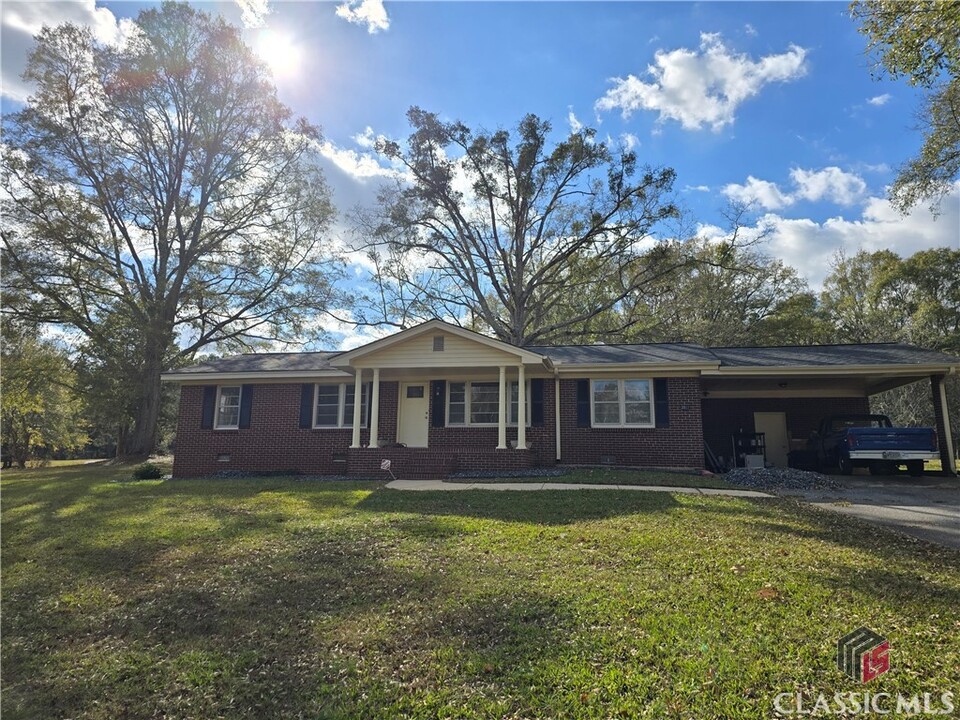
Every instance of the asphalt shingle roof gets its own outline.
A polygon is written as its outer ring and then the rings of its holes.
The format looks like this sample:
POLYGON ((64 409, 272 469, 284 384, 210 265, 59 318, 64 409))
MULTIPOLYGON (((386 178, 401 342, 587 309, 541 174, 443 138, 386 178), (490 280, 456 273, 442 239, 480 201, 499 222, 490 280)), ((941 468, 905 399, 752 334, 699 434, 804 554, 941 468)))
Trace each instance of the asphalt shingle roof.
POLYGON ((761 367, 887 365, 939 364, 948 365, 960 364, 960 359, 935 351, 927 350, 906 344, 894 343, 879 343, 875 344, 854 344, 764 347, 725 347, 711 348, 712 353, 721 361, 721 367, 761 367))
POLYGON ((693 343, 652 343, 648 344, 540 346, 532 346, 525 348, 532 352, 546 356, 556 363, 571 364, 637 363, 660 363, 667 362, 690 363, 699 362, 714 363, 718 360, 709 349, 693 343))
MULTIPOLYGON (((946 354, 899 343, 763 347, 725 347, 709 348, 693 343, 652 343, 652 344, 537 346, 526 347, 529 351, 545 356, 559 364, 609 364, 718 363, 723 367, 835 367, 869 365, 927 365, 960 366, 960 359, 946 354)), ((208 360, 195 365, 175 370, 170 374, 194 374, 223 373, 320 371, 334 369, 330 361, 342 352, 311 352, 307 353, 253 353, 208 360)))
POLYGON ((271 372, 294 371, 314 371, 332 369, 329 360, 342 353, 338 352, 308 352, 306 353, 252 353, 207 360, 199 364, 178 369, 172 372, 179 373, 194 373, 198 374, 232 372, 271 372))

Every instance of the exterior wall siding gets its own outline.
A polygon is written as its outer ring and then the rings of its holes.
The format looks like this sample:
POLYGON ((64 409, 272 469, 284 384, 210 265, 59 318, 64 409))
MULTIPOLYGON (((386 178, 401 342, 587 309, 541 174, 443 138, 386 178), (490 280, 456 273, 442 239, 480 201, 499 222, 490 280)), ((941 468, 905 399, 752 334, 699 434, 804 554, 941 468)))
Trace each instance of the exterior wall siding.
POLYGON ((732 454, 732 435, 741 431, 749 433, 755 432, 754 412, 785 412, 788 436, 791 440, 791 450, 802 449, 811 433, 818 428, 822 418, 832 415, 870 413, 869 399, 864 397, 828 398, 807 397, 803 398, 755 398, 719 399, 703 398, 702 409, 704 438, 715 454, 729 461, 732 454))
POLYGON ((704 467, 704 458, 700 400, 701 394, 699 378, 668 378, 668 390, 670 422, 667 428, 594 428, 577 426, 576 379, 561 380, 561 462, 565 464, 586 465, 598 465, 609 459, 611 464, 627 466, 699 469, 704 467))

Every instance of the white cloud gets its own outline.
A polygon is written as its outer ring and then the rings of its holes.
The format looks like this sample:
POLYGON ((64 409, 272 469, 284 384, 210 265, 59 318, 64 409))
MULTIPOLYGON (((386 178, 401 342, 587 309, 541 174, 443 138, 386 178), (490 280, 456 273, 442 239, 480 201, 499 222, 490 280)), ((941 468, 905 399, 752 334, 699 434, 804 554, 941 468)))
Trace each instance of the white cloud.
POLYGON ((746 34, 753 37, 757 36, 758 32, 755 27, 751 23, 747 23, 744 28, 746 34))
POLYGON ((733 54, 723 43, 719 34, 702 33, 699 51, 682 48, 671 51, 658 50, 655 55, 655 64, 648 67, 646 73, 652 82, 645 82, 634 75, 613 79, 614 86, 595 103, 598 111, 620 110, 625 119, 638 110, 658 111, 660 123, 670 119, 679 121, 684 129, 694 130, 709 126, 715 131, 734 122, 736 109, 746 100, 758 94, 765 85, 772 82, 785 82, 797 79, 806 73, 806 49, 792 44, 787 52, 763 57, 756 61, 744 54, 733 54))
POLYGON ((577 133, 584 127, 582 122, 580 122, 573 111, 571 106, 568 110, 568 115, 567 117, 569 126, 572 133, 577 133))
POLYGON ((818 171, 812 171, 796 168, 791 171, 790 175, 796 187, 794 198, 812 201, 828 200, 836 204, 849 206, 861 199, 866 190, 866 184, 861 177, 855 174, 845 172, 836 166, 831 166, 818 171))
POLYGON ((629 133, 623 133, 619 136, 622 143, 627 150, 632 150, 640 145, 640 142, 636 135, 629 133))
POLYGON ((119 21, 108 8, 96 7, 95 0, 75 0, 68 2, 6 2, 0 3, 0 84, 0 91, 4 96, 19 102, 25 101, 33 89, 20 77, 26 66, 28 56, 34 46, 33 38, 44 25, 54 27, 67 22, 92 28, 97 40, 103 43, 115 45, 120 44, 134 32, 136 27, 132 20, 124 19, 119 21))
POLYGON ((818 170, 807 170, 800 168, 795 168, 789 173, 794 185, 792 192, 785 192, 776 183, 749 176, 744 184, 731 183, 723 187, 722 193, 732 200, 748 204, 755 204, 765 210, 777 210, 791 205, 800 200, 815 202, 825 200, 837 205, 850 206, 862 199, 867 189, 867 185, 859 175, 844 171, 835 165, 818 170))
POLYGON ((367 149, 373 149, 378 138, 371 126, 366 126, 365 130, 361 133, 357 134, 351 137, 358 146, 367 149))
POLYGON ((868 103, 875 106, 882 106, 886 104, 892 97, 890 93, 885 93, 880 95, 872 97, 867 100, 868 103))
POLYGON ((710 192, 711 188, 707 185, 698 185, 694 186, 690 185, 683 186, 683 192, 710 192))
POLYGON ((319 150, 322 156, 331 161, 335 166, 355 180, 363 182, 371 178, 378 178, 396 177, 397 171, 390 167, 383 167, 375 154, 340 147, 329 141, 325 141, 319 145, 319 150))
MULTIPOLYGON (((887 249, 906 257, 918 251, 938 247, 959 248, 957 230, 960 225, 960 181, 940 204, 940 215, 935 218, 927 206, 918 206, 910 215, 902 216, 885 198, 868 197, 858 218, 849 219, 839 215, 820 222, 807 218, 786 218, 774 213, 764 215, 748 232, 758 233, 764 226, 772 229, 767 245, 771 254, 797 269, 817 289, 828 273, 833 255, 840 250, 851 256, 861 249, 871 252, 887 249)), ((701 233, 709 237, 716 235, 717 228, 703 227, 701 233)))
POLYGON ((269 0, 234 0, 243 13, 241 17, 243 25, 247 28, 259 28, 265 25, 267 16, 270 12, 269 4, 269 0))
POLYGON ((372 34, 389 29, 390 20, 384 7, 382 0, 347 0, 336 8, 336 15, 354 24, 366 25, 368 32, 372 34))
POLYGON ((776 183, 758 179, 752 176, 748 176, 746 183, 742 184, 731 183, 723 187, 722 193, 731 200, 749 205, 755 204, 765 209, 780 209, 795 202, 790 195, 782 192, 776 183))

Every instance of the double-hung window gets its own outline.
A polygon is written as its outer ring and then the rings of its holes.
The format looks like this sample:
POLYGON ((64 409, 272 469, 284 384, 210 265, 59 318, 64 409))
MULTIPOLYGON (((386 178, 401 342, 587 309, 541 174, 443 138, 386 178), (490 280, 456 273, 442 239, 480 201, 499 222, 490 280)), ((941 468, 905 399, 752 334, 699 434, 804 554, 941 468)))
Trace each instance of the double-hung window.
POLYGON ((241 386, 218 386, 216 405, 216 416, 215 429, 239 429, 241 394, 241 386))
MULTIPOLYGON (((447 400, 447 425, 497 425, 499 421, 499 381, 491 382, 449 382, 447 400)), ((508 382, 509 396, 507 423, 516 426, 518 419, 518 397, 519 393, 518 382, 508 382)), ((530 426, 530 385, 528 381, 526 385, 525 424, 530 426)))
POLYGON ((591 381, 592 401, 592 426, 597 427, 654 427, 654 414, 652 384, 650 379, 604 379, 591 381))
MULTIPOLYGON (((355 386, 351 383, 341 383, 337 384, 317 384, 315 390, 314 428, 339 428, 352 427, 355 392, 355 386)), ((361 389, 361 426, 366 428, 366 422, 369 397, 368 385, 364 384, 361 389)))

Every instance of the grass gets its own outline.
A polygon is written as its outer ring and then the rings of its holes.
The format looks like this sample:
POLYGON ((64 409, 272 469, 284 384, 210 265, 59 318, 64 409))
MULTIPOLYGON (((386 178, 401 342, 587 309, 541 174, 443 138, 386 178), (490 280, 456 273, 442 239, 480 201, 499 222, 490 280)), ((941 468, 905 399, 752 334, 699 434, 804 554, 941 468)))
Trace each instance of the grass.
POLYGON ((600 468, 579 468, 559 476, 534 477, 468 478, 449 478, 447 482, 468 483, 539 483, 594 484, 646 486, 691 487, 725 489, 734 487, 717 476, 703 476, 690 473, 663 471, 600 468))
POLYGON ((841 635, 864 624, 890 639, 893 670, 868 685, 870 692, 940 692, 960 686, 960 554, 782 499, 756 500, 617 491, 410 493, 386 490, 379 483, 317 482, 277 479, 113 482, 130 476, 130 468, 83 466, 6 472, 2 481, 2 713, 4 718, 608 718, 770 718, 776 693, 863 690, 834 668, 834 644, 841 635))

